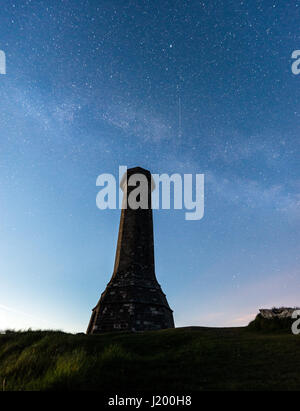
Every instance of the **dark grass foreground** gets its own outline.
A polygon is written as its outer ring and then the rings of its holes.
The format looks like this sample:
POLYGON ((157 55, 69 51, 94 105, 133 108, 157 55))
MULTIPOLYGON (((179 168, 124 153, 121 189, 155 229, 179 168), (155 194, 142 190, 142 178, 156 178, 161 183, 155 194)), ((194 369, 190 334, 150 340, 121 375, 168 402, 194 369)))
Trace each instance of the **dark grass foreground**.
POLYGON ((160 392, 179 392, 209 390, 300 390, 300 337, 284 332, 262 332, 245 327, 221 329, 216 328, 189 327, 132 334, 123 332, 92 336, 81 334, 75 335, 52 331, 7 332, 0 336, 0 390, 94 390, 114 392, 138 392, 150 390, 160 392))

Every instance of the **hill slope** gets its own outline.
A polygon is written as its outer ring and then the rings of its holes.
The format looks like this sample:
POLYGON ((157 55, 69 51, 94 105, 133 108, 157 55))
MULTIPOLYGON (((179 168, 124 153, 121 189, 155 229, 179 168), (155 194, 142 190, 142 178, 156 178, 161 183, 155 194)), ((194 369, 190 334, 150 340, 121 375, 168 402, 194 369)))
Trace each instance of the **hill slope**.
POLYGON ((122 332, 91 336, 80 334, 75 335, 52 331, 44 331, 12 332, 0 335, 0 390, 95 390, 115 392, 127 391, 135 392, 149 390, 161 392, 181 392, 207 390, 259 390, 263 389, 282 390, 299 390, 300 384, 299 366, 300 362, 300 337, 291 334, 258 332, 243 328, 218 328, 188 327, 160 331, 131 334, 122 332))

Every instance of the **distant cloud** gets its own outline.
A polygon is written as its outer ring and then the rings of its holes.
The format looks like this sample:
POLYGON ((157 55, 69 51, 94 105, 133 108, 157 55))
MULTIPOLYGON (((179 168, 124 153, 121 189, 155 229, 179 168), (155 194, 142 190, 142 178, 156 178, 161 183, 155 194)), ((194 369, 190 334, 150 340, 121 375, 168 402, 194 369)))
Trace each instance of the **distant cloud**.
POLYGON ((43 320, 41 323, 40 319, 36 319, 31 315, 27 313, 12 308, 5 305, 0 304, 0 331, 7 329, 24 329, 28 328, 33 327, 37 324, 43 324, 43 320))
POLYGON ((221 129, 217 131, 216 135, 210 136, 208 151, 211 147, 210 154, 210 160, 213 162, 221 162, 227 165, 233 165, 237 163, 253 160, 258 161, 263 161, 264 166, 274 167, 278 162, 284 159, 287 154, 291 154, 289 151, 288 145, 284 137, 279 134, 273 136, 270 132, 265 136, 265 132, 257 133, 250 136, 245 135, 239 130, 233 129, 223 130, 221 129))
POLYGON ((230 202, 239 203, 243 204, 251 208, 268 208, 278 212, 287 213, 291 214, 295 217, 300 218, 300 193, 298 190, 297 184, 295 184, 292 191, 288 191, 283 184, 277 184, 266 186, 263 185, 260 181, 240 178, 235 176, 231 179, 220 176, 210 172, 206 173, 206 181, 207 185, 211 185, 214 192, 230 202))
POLYGON ((1 104, 7 112, 12 113, 15 119, 18 119, 22 121, 29 118, 33 121, 35 126, 41 127, 46 131, 52 131, 57 134, 58 126, 60 131, 71 125, 75 118, 76 113, 81 110, 80 104, 72 102, 72 99, 61 99, 51 96, 43 96, 39 91, 32 89, 27 89, 18 85, 10 84, 2 95, 1 104))
POLYGON ((75 114, 81 109, 80 105, 72 103, 66 103, 64 102, 57 105, 52 109, 51 113, 54 119, 55 119, 60 123, 72 123, 74 120, 75 114))
POLYGON ((234 325, 237 326, 242 326, 247 325, 250 321, 254 320, 254 319, 258 313, 259 312, 254 312, 249 314, 245 314, 243 315, 238 317, 231 320, 234 325))
POLYGON ((204 299, 193 304, 192 311, 190 305, 182 304, 181 310, 175 311, 176 326, 188 326, 192 325, 199 326, 226 327, 235 327, 248 325, 255 317, 259 312, 259 308, 271 308, 274 306, 289 306, 291 307, 299 305, 299 268, 294 268, 288 267, 281 274, 270 272, 261 277, 247 278, 244 282, 240 284, 238 291, 233 288, 220 291, 207 301, 204 299))
POLYGON ((121 100, 119 101, 121 102, 110 105, 102 114, 102 118, 111 125, 120 129, 125 133, 132 135, 146 141, 150 140, 154 142, 159 142, 163 140, 169 140, 172 136, 172 127, 163 117, 158 114, 152 114, 147 108, 142 106, 138 107, 121 100))
POLYGON ((82 325, 74 324, 70 325, 67 321, 63 322, 58 318, 50 318, 49 314, 45 313, 43 314, 43 318, 2 304, 0 304, 0 332, 9 329, 21 330, 32 329, 60 329, 64 330, 68 332, 74 332, 82 330, 82 325))

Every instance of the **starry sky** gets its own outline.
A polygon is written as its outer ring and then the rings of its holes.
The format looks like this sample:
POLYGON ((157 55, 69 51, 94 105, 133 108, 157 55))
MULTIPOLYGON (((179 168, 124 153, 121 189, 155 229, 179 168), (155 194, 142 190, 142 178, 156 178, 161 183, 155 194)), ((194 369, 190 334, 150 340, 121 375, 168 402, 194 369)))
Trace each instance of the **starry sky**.
POLYGON ((112 274, 120 214, 119 210, 99 210, 96 206, 96 179, 99 174, 111 173, 117 176, 120 165, 145 167, 153 173, 205 173, 205 214, 201 221, 185 221, 184 210, 154 210, 156 274, 173 310, 176 325, 237 326, 247 324, 262 307, 299 305, 300 267, 300 142, 300 77, 291 73, 292 52, 300 48, 300 3, 296 1, 254 0, 249 1, 119 0, 38 0, 16 1, 6 0, 0 9, 0 49, 6 53, 7 74, 0 77, 0 329, 52 328, 75 332, 85 331, 92 311, 112 274))

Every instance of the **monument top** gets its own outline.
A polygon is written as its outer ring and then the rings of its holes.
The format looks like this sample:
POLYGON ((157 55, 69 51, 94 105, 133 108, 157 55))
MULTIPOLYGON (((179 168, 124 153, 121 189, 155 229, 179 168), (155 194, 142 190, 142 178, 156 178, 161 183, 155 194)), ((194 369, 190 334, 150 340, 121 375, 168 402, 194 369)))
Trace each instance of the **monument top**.
POLYGON ((150 180, 151 182, 151 191, 154 191, 156 187, 155 182, 149 170, 147 170, 141 167, 134 167, 129 169, 125 172, 122 178, 120 183, 120 187, 124 193, 124 190, 127 185, 128 179, 133 175, 135 175, 139 174, 145 176, 147 179, 149 185, 150 180))

